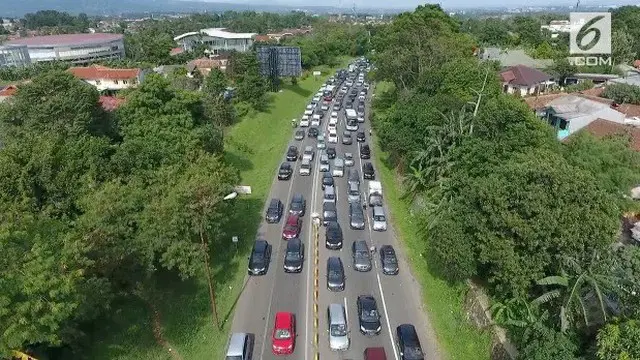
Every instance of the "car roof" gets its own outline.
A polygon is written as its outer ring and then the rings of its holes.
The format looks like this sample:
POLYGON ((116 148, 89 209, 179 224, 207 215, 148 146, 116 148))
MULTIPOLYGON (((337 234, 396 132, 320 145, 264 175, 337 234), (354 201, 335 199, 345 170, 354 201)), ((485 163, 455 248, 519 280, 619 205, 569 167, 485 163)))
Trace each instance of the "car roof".
POLYGON ((263 250, 268 246, 268 244, 265 240, 259 239, 257 240, 256 240, 254 245, 254 249, 258 251, 263 250))
POLYGON ((332 267, 335 266, 340 266, 342 263, 340 257, 334 256, 330 256, 327 261, 328 266, 332 267))
POLYGON ((353 243, 354 248, 359 249, 357 250, 361 250, 365 249, 368 250, 366 241, 364 240, 357 240, 353 243))
POLYGON ((414 326, 411 324, 402 324, 397 327, 397 332, 399 336, 403 338, 404 342, 409 345, 417 345, 417 341, 419 341, 417 337, 417 333, 414 326))
POLYGON ((302 194, 300 193, 295 193, 292 198, 292 202, 296 202, 301 201, 304 199, 302 194))
POLYGON ((287 162, 283 162, 280 167, 283 168, 290 168, 291 166, 291 164, 287 162))
POLYGON ((248 334, 244 333, 233 333, 231 336, 226 356, 242 356, 244 347, 245 340, 248 334))
POLYGON ((289 312, 277 312, 275 316, 275 328, 287 328, 291 326, 293 314, 289 312))
POLYGON ((380 250, 382 251, 380 252, 394 253, 395 255, 395 251, 391 245, 383 245, 380 250))
POLYGON ((323 210, 336 210, 336 206, 335 203, 330 202, 326 202, 324 203, 323 204, 323 210))
POLYGON ((297 251, 301 248, 302 244, 301 240, 297 237, 287 241, 287 248, 286 246, 287 251, 297 251))
POLYGON ((273 206, 278 206, 280 204, 280 200, 276 198, 272 198, 270 202, 270 207, 273 206))
POLYGON ((305 149, 305 151, 313 151, 313 147, 311 146, 306 146, 305 149))
POLYGON ((299 217, 299 216, 294 214, 290 214, 287 219, 286 224, 289 225, 297 224, 299 217))
POLYGON ((366 348, 364 352, 365 359, 368 360, 386 360, 386 354, 384 348, 380 347, 375 347, 373 348, 366 348))

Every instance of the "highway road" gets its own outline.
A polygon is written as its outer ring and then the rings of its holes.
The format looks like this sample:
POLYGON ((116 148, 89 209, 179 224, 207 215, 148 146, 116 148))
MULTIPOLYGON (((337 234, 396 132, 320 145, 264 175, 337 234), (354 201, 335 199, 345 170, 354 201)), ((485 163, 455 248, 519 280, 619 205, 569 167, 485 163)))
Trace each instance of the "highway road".
MULTIPOLYGON (((268 224, 262 221, 256 238, 266 239, 272 246, 271 264, 266 275, 250 277, 237 304, 232 325, 232 332, 246 332, 255 334, 253 359, 298 359, 313 360, 318 351, 320 359, 363 359, 363 350, 368 347, 384 347, 388 359, 400 360, 394 333, 396 325, 410 323, 416 326, 427 359, 440 359, 433 330, 430 326, 427 313, 422 309, 419 285, 411 274, 403 251, 395 237, 391 222, 385 232, 372 231, 371 211, 368 207, 365 230, 350 230, 345 178, 335 178, 339 221, 344 234, 344 245, 342 250, 328 250, 324 245, 324 228, 320 228, 319 255, 319 277, 318 300, 319 308, 318 345, 314 340, 314 260, 315 244, 311 219, 311 213, 322 213, 321 174, 319 170, 319 152, 317 150, 311 176, 300 176, 298 172, 300 161, 295 163, 293 178, 288 181, 279 181, 274 172, 274 181, 269 198, 279 198, 288 210, 288 205, 294 193, 302 193, 308 202, 301 237, 305 245, 305 260, 302 274, 288 274, 282 269, 286 244, 281 235, 285 215, 279 224, 268 224), (352 268, 351 245, 354 240, 365 240, 379 248, 384 245, 393 245, 399 258, 400 274, 393 276, 384 275, 381 270, 379 257, 376 252, 373 270, 369 272, 357 272, 352 268), (273 329, 275 312, 286 311, 296 314, 296 346, 293 354, 286 356, 274 356, 271 350, 271 336, 273 329), (330 303, 341 303, 346 306, 351 344, 347 351, 335 352, 328 349, 327 308, 330 303), (358 295, 373 295, 377 301, 382 323, 382 332, 376 336, 364 336, 359 330, 356 302, 358 295), (330 292, 326 287, 326 261, 329 256, 339 256, 345 266, 346 288, 341 292, 330 292)), ((354 135, 353 145, 326 144, 335 148, 339 158, 348 152, 354 153, 355 167, 362 177, 362 161, 373 161, 375 154, 371 154, 372 160, 360 160, 359 147, 354 135)), ((302 141, 294 141, 293 136, 289 145, 296 145, 301 152, 308 145, 316 146, 316 140, 307 137, 302 141)), ((359 123, 359 130, 364 130, 369 144, 369 101, 368 97, 365 123, 359 123)), ((338 130, 340 137, 345 128, 344 111, 340 111, 338 130)), ((326 133, 330 110, 322 121, 321 131, 326 133)), ((368 190, 368 180, 361 179, 361 190, 365 195, 368 190)), ((387 220, 392 216, 385 205, 387 220)), ((284 162, 286 148, 281 156, 284 162)))

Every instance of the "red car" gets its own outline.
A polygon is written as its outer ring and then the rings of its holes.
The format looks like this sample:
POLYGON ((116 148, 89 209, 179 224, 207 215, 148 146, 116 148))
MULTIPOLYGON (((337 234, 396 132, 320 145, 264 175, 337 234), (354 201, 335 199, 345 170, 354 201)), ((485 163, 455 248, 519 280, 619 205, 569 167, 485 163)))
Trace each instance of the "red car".
POLYGON ((294 353, 295 343, 295 316, 293 313, 285 312, 278 312, 275 316, 275 322, 272 339, 272 350, 274 355, 286 355, 294 353))
POLYGON ((284 226, 282 234, 282 239, 289 240, 298 237, 300 233, 302 226, 302 219, 297 215, 289 215, 284 226))

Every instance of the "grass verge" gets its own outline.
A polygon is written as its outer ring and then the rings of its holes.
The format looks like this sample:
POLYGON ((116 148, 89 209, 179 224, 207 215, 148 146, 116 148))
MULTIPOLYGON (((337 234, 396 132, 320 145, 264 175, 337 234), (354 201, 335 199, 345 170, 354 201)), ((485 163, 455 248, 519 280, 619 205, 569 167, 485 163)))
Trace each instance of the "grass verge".
MULTIPOLYGON (((166 274, 155 279, 155 303, 161 316, 163 334, 170 347, 184 359, 219 359, 223 358, 234 308, 244 286, 247 256, 262 217, 262 210, 286 145, 291 138, 291 119, 300 117, 306 104, 328 76, 334 72, 335 68, 321 67, 322 77, 307 76, 300 80, 297 85, 284 84, 281 91, 272 95, 272 100, 265 112, 251 113, 225 132, 225 160, 240 170, 243 185, 252 186, 252 195, 240 196, 234 201, 238 215, 228 233, 238 236, 240 240, 236 248, 229 239, 222 239, 211 255, 219 320, 222 324, 222 330, 216 327, 212 319, 207 285, 204 280, 184 281, 166 274)), ((140 299, 126 299, 115 305, 110 318, 96 324, 96 329, 90 329, 93 337, 90 341, 93 345, 87 352, 87 358, 98 360, 171 360, 170 354, 155 342, 150 311, 140 299)), ((345 57, 339 65, 344 65, 349 61, 345 57)))
MULTIPOLYGON (((372 142, 374 153, 379 154, 375 159, 375 163, 379 177, 384 187, 386 201, 390 209, 390 216, 397 236, 405 248, 414 275, 421 284, 423 300, 440 346, 440 351, 445 359, 456 360, 486 360, 490 359, 490 352, 491 338, 490 334, 474 328, 467 320, 463 306, 465 293, 467 289, 465 285, 452 285, 433 275, 430 271, 425 258, 421 255, 425 248, 424 240, 419 236, 419 228, 416 219, 412 216, 407 202, 401 199, 402 188, 397 179, 395 170, 389 166, 388 155, 381 148, 377 140, 372 142)), ((377 95, 389 88, 388 84, 382 83, 375 88, 377 95)))

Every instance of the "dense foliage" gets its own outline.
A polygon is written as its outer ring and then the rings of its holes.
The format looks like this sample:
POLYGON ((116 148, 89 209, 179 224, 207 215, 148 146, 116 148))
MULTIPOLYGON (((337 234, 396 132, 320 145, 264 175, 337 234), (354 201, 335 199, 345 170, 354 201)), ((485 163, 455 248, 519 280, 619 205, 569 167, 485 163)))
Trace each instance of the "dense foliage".
POLYGON ((93 87, 64 72, 50 72, 21 87, 13 100, 0 105, 3 150, 0 154, 0 176, 2 180, 0 232, 2 257, 0 263, 0 356, 29 344, 74 345, 83 337, 83 325, 110 311, 110 303, 123 296, 144 294, 148 279, 160 269, 173 272, 185 278, 203 275, 203 252, 217 245, 232 211, 231 204, 221 200, 238 181, 237 171, 224 163, 221 157, 223 142, 219 121, 208 116, 200 94, 177 90, 161 77, 150 75, 139 88, 128 93, 126 103, 114 114, 105 113, 98 103, 98 94, 93 87))
MULTIPOLYGON (((403 176, 407 201, 411 202, 417 220, 422 226, 426 260, 437 275, 454 282, 472 278, 481 279, 496 303, 497 321, 509 328, 525 359, 576 359, 582 356, 595 356, 593 332, 608 322, 613 313, 637 319, 637 302, 632 295, 640 291, 639 252, 611 250, 619 232, 621 214, 633 205, 622 196, 640 181, 640 155, 628 147, 631 139, 624 137, 597 139, 587 134, 574 135, 565 145, 556 141, 549 126, 535 116, 521 101, 502 93, 491 68, 472 57, 472 40, 438 6, 419 6, 414 13, 405 13, 379 31, 373 39, 377 78, 393 85, 388 92, 376 95, 374 123, 382 145, 403 176)), ((539 23, 530 19, 512 19, 514 26, 527 30, 514 35, 520 43, 535 43, 539 38, 539 23)), ((600 347, 600 352, 609 351, 604 344, 625 343, 609 334, 600 347)), ((625 327, 624 336, 635 333, 625 327)))
POLYGON ((88 32, 90 27, 95 27, 96 21, 88 17, 87 14, 81 13, 76 16, 54 10, 42 10, 35 13, 29 13, 25 15, 21 22, 26 29, 33 30, 38 30, 46 33, 55 34, 59 34, 83 32, 88 32))
POLYGON ((602 94, 603 97, 608 98, 613 100, 619 104, 627 103, 632 104, 640 104, 640 87, 634 85, 622 84, 611 84, 606 87, 602 94))

